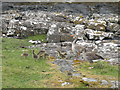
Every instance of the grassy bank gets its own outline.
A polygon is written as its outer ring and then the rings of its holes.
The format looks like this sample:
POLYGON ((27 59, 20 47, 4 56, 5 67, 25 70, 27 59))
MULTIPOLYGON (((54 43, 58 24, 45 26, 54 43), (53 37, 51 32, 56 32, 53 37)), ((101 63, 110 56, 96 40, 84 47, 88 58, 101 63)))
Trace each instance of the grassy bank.
MULTIPOLYGON (((35 61, 36 60, 32 58, 32 50, 30 49, 24 49, 19 47, 22 46, 26 46, 33 45, 27 41, 31 40, 29 39, 40 40, 45 40, 45 35, 42 35, 38 36, 33 36, 26 39, 19 39, 7 38, 3 38, 2 41, 2 63, 3 69, 2 67, 3 74, 2 72, 3 77, 3 81, 2 81, 4 89, 5 88, 23 88, 30 88, 41 87, 45 87, 42 82, 42 80, 48 79, 53 75, 51 74, 45 74, 42 72, 46 72, 50 71, 50 65, 46 63, 47 61, 47 59, 41 58, 39 60, 35 61), (25 52, 29 54, 29 56, 28 57, 24 57, 20 55, 24 52, 25 52), (35 83, 38 81, 39 81, 39 83, 35 83)), ((38 51, 38 49, 34 49, 37 51, 38 51)))
MULTIPOLYGON (((119 70, 117 65, 111 65, 105 62, 99 62, 91 64, 87 62, 79 62, 79 60, 74 61, 74 67, 78 72, 76 73, 80 73, 83 75, 79 77, 70 77, 65 74, 60 72, 58 69, 59 67, 56 65, 49 62, 54 61, 54 58, 50 57, 49 59, 45 58, 41 58, 38 60, 36 62, 34 58, 32 58, 32 49, 25 48, 21 48, 21 46, 26 46, 33 45, 27 41, 32 40, 43 40, 43 42, 46 42, 46 36, 44 35, 36 35, 38 36, 33 36, 25 39, 21 39, 5 38, 2 39, 2 56, 1 54, 2 60, 2 78, 3 88, 87 88, 91 87, 96 88, 101 87, 103 88, 110 87, 110 85, 101 86, 99 83, 100 82, 96 83, 93 84, 85 82, 82 81, 82 77, 93 78, 97 79, 98 80, 108 80, 106 81, 114 80, 118 80, 118 70, 119 70), (28 57, 24 57, 20 55, 24 52, 25 52, 29 54, 29 56, 28 57), (61 84, 65 82, 70 82, 73 84, 62 86, 61 84), (91 69, 89 68, 94 67, 91 69)), ((37 52, 41 49, 39 48, 34 48, 35 52, 37 52)))

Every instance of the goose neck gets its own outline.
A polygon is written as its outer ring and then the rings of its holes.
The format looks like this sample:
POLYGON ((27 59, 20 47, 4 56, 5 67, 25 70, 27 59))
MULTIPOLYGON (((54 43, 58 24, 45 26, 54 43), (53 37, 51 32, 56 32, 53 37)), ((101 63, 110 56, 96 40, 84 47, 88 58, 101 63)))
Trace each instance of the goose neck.
POLYGON ((74 45, 76 43, 78 39, 76 38, 73 42, 74 45))

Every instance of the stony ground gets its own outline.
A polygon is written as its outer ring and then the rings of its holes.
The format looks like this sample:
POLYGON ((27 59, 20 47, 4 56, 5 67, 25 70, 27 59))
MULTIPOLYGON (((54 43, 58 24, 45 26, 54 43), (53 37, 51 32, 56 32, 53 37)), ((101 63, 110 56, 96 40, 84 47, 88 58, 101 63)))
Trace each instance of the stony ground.
POLYGON ((118 75, 119 57, 118 53, 120 52, 120 44, 119 40, 120 30, 120 24, 118 16, 118 10, 116 2, 112 4, 108 3, 77 3, 41 3, 38 4, 34 3, 3 3, 2 20, 1 30, 2 34, 1 36, 2 40, 3 47, 2 49, 3 53, 1 56, 3 60, 3 74, 4 76, 3 87, 7 88, 10 87, 18 88, 19 87, 50 87, 55 88, 59 87, 64 88, 91 88, 89 87, 98 88, 118 88, 118 75), (75 43, 86 48, 87 51, 91 51, 96 48, 97 54, 103 57, 105 60, 92 60, 95 62, 91 64, 91 63, 84 61, 81 54, 77 60, 71 48, 74 38, 70 37, 70 35, 76 35, 80 39, 75 43), (46 58, 42 58, 37 63, 32 57, 32 50, 34 49, 36 53, 42 50, 46 52, 48 56, 46 58), (26 58, 20 56, 22 52, 26 52, 31 55, 26 58), (64 58, 58 55, 57 51, 59 51, 62 53, 66 53, 64 58))

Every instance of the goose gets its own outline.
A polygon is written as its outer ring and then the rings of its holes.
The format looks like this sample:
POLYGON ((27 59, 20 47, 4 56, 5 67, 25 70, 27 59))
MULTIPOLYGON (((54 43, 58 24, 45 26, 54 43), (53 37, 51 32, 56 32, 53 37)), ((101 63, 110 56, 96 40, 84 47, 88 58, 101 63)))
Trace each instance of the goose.
POLYGON ((58 56, 62 58, 66 58, 66 55, 65 57, 66 53, 63 53, 57 50, 58 56))
MULTIPOLYGON (((77 56, 77 59, 79 55, 80 57, 80 55, 82 52, 82 50, 86 47, 79 45, 75 43, 79 40, 77 36, 74 37, 75 38, 73 42, 72 43, 72 52, 76 55, 77 54, 76 58, 77 56)), ((70 35, 73 37, 74 35, 70 35)))
POLYGON ((21 56, 26 57, 30 55, 27 53, 22 53, 21 56))
POLYGON ((43 58, 50 57, 48 56, 50 55, 45 52, 43 56, 45 57, 43 58))
POLYGON ((90 61, 88 62, 93 63, 93 60, 100 59, 104 60, 104 58, 96 53, 96 51, 87 52, 85 48, 82 53, 83 53, 83 57, 85 61, 90 61))
POLYGON ((46 52, 42 50, 41 50, 37 53, 37 55, 41 55, 46 52))
POLYGON ((34 59, 38 59, 39 57, 36 53, 35 55, 35 51, 33 49, 32 54, 34 59))
POLYGON ((47 51, 40 50, 38 54, 36 54, 40 57, 47 58, 45 57, 50 56, 45 52, 47 51))

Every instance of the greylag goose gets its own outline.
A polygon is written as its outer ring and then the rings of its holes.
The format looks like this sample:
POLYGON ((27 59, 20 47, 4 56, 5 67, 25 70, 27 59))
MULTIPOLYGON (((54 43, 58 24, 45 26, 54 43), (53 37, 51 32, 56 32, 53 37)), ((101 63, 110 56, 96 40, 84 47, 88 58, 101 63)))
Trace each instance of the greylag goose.
MULTIPOLYGON (((79 40, 77 36, 74 37, 75 38, 73 42, 72 43, 72 50, 75 55, 77 55, 77 59, 79 57, 85 47, 84 47, 75 43, 79 40)), ((70 35, 73 37, 74 35, 70 35)))
POLYGON ((47 51, 40 50, 38 54, 36 54, 40 57, 47 58, 45 57, 50 56, 45 52, 47 51))
POLYGON ((85 61, 90 61, 88 62, 93 63, 93 60, 100 59, 105 59, 103 57, 97 54, 96 55, 96 51, 87 52, 85 48, 82 53, 83 53, 83 57, 85 61))
POLYGON ((27 53, 22 53, 21 56, 26 57, 30 55, 27 53))
POLYGON ((62 58, 66 58, 66 55, 65 57, 66 53, 63 53, 57 50, 58 56, 62 58))
POLYGON ((38 59, 39 57, 36 53, 35 55, 35 51, 33 49, 32 54, 34 59, 38 59))

